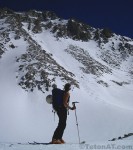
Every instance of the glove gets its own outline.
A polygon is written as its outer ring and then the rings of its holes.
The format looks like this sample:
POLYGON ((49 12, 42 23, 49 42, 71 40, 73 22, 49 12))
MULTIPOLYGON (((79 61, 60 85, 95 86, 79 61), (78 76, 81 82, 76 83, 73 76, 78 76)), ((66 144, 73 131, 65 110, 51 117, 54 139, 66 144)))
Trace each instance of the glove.
POLYGON ((76 108, 75 104, 71 109, 71 110, 75 110, 76 108))

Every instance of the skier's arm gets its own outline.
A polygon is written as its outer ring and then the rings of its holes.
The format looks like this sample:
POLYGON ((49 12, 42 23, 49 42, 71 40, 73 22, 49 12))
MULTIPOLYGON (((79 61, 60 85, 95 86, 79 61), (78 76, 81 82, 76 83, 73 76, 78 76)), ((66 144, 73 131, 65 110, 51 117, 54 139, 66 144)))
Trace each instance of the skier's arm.
POLYGON ((70 96, 70 94, 69 93, 65 93, 63 99, 63 103, 66 108, 73 110, 76 109, 74 107, 70 107, 68 103, 68 99, 70 96))

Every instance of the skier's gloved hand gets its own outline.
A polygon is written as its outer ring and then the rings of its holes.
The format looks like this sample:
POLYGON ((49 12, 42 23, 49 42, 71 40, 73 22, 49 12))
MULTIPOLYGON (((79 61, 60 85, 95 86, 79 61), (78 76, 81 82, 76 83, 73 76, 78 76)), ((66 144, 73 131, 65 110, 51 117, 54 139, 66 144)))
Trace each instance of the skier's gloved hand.
POLYGON ((71 110, 75 110, 76 108, 76 106, 74 104, 72 108, 71 109, 71 110))

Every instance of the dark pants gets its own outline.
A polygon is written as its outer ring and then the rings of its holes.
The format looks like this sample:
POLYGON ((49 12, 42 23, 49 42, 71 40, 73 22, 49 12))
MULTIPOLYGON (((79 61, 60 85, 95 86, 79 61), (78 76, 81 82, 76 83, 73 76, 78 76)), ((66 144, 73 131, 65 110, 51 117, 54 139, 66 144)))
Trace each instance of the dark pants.
POLYGON ((63 107, 62 108, 58 108, 57 110, 57 114, 59 118, 59 122, 57 127, 54 133, 53 138, 54 139, 62 139, 63 134, 66 127, 67 113, 67 109, 63 107))

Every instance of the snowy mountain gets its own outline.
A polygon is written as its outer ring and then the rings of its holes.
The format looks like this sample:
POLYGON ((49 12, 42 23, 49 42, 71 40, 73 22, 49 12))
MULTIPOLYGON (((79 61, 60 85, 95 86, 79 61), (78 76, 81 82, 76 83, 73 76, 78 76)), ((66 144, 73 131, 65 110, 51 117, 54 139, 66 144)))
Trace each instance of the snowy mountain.
MULTIPOLYGON (((53 133, 58 121, 57 116, 55 122, 53 119, 52 107, 46 103, 45 99, 48 94, 51 93, 53 83, 57 83, 58 87, 63 88, 64 84, 68 82, 72 83, 73 87, 71 94, 71 101, 77 101, 81 102, 77 106, 77 112, 81 139, 87 141, 95 141, 102 140, 107 141, 124 135, 133 133, 133 121, 132 117, 133 109, 133 99, 133 40, 127 37, 118 35, 107 29, 96 29, 86 24, 74 19, 65 20, 60 18, 52 12, 48 11, 43 12, 39 11, 31 10, 27 12, 16 12, 4 8, 0 10, 0 92, 0 122, 0 141, 3 142, 23 142, 36 141, 45 142, 50 141, 53 133)), ((67 127, 65 131, 64 138, 66 141, 77 142, 77 132, 74 112, 71 111, 68 120, 67 127)))

